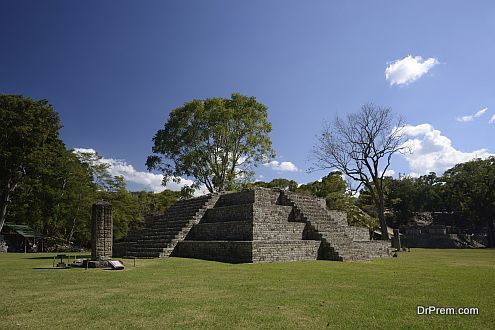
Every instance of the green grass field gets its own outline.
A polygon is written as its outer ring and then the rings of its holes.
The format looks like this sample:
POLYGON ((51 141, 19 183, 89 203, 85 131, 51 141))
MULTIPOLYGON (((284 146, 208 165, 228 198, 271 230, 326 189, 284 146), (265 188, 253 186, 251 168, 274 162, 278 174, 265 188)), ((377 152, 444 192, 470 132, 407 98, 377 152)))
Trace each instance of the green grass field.
POLYGON ((398 258, 390 258, 361 263, 344 263, 325 261, 236 265, 189 259, 171 258, 163 260, 138 260, 136 269, 130 260, 125 261, 127 266, 125 271, 112 271, 100 269, 36 269, 52 266, 52 254, 0 254, 0 329, 31 328, 280 328, 459 328, 487 329, 495 327, 495 250, 437 250, 416 249, 400 254, 398 258), (479 307, 479 315, 416 315, 417 305, 444 307, 479 307))

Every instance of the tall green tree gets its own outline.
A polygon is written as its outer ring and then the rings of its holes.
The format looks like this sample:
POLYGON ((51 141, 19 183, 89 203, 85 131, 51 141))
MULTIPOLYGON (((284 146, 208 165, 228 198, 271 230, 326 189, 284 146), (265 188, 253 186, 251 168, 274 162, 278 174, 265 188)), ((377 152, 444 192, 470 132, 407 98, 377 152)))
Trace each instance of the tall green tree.
POLYGON ((3 227, 7 214, 8 208, 12 201, 12 197, 17 189, 31 181, 36 180, 36 173, 42 169, 46 160, 45 153, 52 146, 60 143, 59 135, 60 123, 58 115, 47 100, 36 101, 19 95, 0 95, 0 121, 1 125, 0 136, 0 231, 3 227))
POLYGON ((494 219, 495 217, 495 156, 484 160, 478 159, 469 162, 458 164, 445 172, 443 176, 446 186, 445 188, 450 196, 450 203, 455 210, 460 212, 477 224, 486 226, 489 247, 495 247, 494 219))
POLYGON ((78 244, 83 245, 90 240, 90 207, 95 197, 95 187, 92 181, 91 173, 87 165, 80 162, 76 155, 70 150, 66 149, 61 142, 44 149, 43 154, 43 164, 35 170, 31 171, 25 180, 28 184, 21 185, 13 195, 13 201, 9 209, 8 220, 17 223, 27 224, 40 231, 45 236, 67 241, 74 241, 78 244))
POLYGON ((182 176, 195 178, 195 188, 202 184, 211 192, 235 189, 237 179, 249 177, 252 173, 252 167, 274 156, 269 135, 271 131, 271 125, 267 119, 267 107, 260 103, 253 97, 248 97, 233 92, 230 99, 220 98, 210 98, 203 100, 195 99, 172 111, 163 129, 159 130, 153 138, 154 144, 152 150, 154 154, 149 156, 146 163, 149 170, 154 169, 162 171, 165 176, 164 181, 176 179, 182 176))

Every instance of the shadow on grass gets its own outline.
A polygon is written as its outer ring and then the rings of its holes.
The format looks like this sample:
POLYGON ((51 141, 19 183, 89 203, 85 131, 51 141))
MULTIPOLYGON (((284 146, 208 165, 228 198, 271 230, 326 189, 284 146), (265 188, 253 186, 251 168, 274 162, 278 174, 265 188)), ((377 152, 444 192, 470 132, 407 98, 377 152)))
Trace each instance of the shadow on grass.
MULTIPOLYGON (((52 259, 58 255, 59 254, 64 254, 62 253, 54 253, 52 256, 32 257, 26 259, 39 260, 45 260, 52 259)), ((91 255, 75 255, 77 259, 87 259, 91 258, 91 255)), ((65 254, 66 256, 71 258, 72 259, 74 258, 74 254, 65 254)), ((58 259, 60 258, 55 258, 58 259)))
POLYGON ((63 267, 65 268, 59 267, 36 267, 31 269, 36 270, 58 270, 67 269, 71 269, 71 267, 63 267))

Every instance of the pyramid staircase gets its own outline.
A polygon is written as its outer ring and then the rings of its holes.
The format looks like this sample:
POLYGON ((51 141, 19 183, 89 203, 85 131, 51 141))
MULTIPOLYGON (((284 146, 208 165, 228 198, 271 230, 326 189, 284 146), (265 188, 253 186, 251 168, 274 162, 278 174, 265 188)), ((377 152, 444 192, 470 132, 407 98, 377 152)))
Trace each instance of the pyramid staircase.
POLYGON ((218 194, 211 194, 186 200, 180 200, 167 209, 164 215, 152 216, 145 219, 144 228, 131 231, 124 240, 113 245, 113 253, 114 257, 143 258, 158 258, 170 256, 179 241, 183 240, 187 235, 195 223, 199 222, 208 208, 212 207, 216 202, 219 196, 218 194))
POLYGON ((345 213, 337 211, 328 210, 324 199, 320 199, 291 192, 281 191, 281 204, 288 205, 294 207, 295 221, 301 221, 307 223, 307 236, 316 239, 321 240, 322 246, 319 257, 321 259, 343 261, 364 261, 379 257, 390 256, 391 250, 389 241, 369 240, 369 230, 363 227, 349 226, 347 222, 347 218, 345 213))

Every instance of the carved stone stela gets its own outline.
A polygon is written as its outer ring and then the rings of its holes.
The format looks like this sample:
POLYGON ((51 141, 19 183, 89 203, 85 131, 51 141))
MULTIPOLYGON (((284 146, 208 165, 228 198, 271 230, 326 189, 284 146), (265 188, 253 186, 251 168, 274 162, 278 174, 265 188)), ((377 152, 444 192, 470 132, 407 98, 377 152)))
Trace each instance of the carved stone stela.
POLYGON ((113 234, 112 208, 110 203, 102 201, 100 201, 93 204, 92 209, 92 260, 109 260, 112 256, 113 234))

